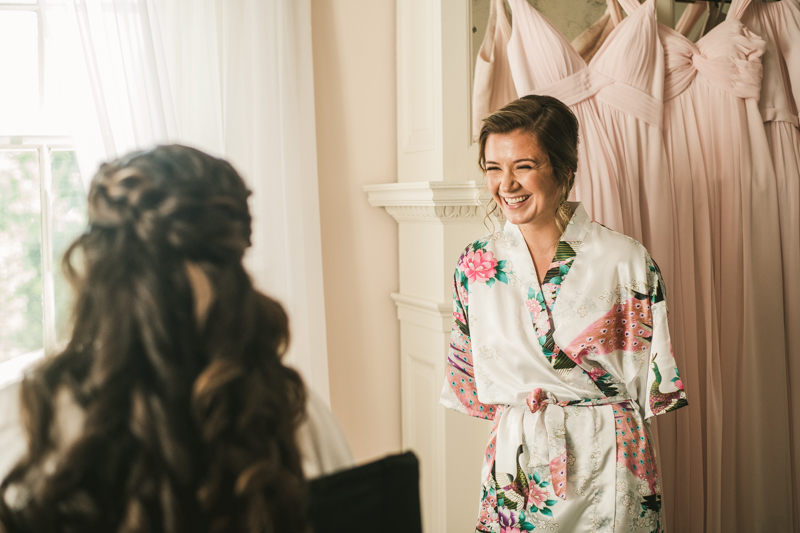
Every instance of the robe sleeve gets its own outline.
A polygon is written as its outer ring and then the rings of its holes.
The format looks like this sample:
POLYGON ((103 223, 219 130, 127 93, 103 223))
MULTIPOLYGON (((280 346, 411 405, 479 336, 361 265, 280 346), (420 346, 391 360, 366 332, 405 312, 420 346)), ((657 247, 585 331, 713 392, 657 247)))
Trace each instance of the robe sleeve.
POLYGON ((468 310, 468 285, 461 274, 460 261, 455 273, 453 287, 453 323, 447 361, 445 367, 445 379, 440 401, 444 406, 478 418, 489 419, 494 419, 495 405, 482 404, 478 399, 477 386, 473 364, 473 356, 469 331, 468 310))
POLYGON ((648 255, 646 259, 648 274, 647 286, 649 305, 649 317, 647 326, 652 330, 649 349, 642 352, 643 356, 638 369, 628 381, 628 389, 633 399, 639 403, 646 418, 676 410, 688 404, 683 386, 673 354, 668 325, 666 291, 663 279, 657 265, 648 255))

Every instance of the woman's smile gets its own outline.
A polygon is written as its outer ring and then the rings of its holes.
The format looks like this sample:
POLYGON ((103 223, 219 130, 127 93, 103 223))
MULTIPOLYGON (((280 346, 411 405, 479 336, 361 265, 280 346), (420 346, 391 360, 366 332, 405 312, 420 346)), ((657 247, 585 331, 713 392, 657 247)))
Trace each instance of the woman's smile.
POLYGON ((516 209, 520 208, 525 201, 531 196, 529 195, 522 195, 524 196, 508 197, 502 197, 506 208, 512 209, 516 209))

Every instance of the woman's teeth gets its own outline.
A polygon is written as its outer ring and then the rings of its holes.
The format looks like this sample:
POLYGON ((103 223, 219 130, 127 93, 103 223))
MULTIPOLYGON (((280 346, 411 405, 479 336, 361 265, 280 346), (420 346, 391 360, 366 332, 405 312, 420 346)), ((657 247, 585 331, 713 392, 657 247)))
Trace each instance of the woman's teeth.
POLYGON ((526 195, 526 196, 517 197, 513 198, 505 198, 506 203, 510 205, 514 205, 522 202, 528 199, 530 195, 526 195))

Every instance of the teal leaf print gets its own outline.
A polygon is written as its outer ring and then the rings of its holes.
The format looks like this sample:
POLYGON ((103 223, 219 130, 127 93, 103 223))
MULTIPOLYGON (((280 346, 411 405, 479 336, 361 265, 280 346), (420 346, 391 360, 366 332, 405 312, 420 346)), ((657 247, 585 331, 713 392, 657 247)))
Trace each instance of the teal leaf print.
POLYGON ((544 515, 550 517, 554 516, 550 508, 548 507, 546 507, 540 510, 540 512, 544 515))

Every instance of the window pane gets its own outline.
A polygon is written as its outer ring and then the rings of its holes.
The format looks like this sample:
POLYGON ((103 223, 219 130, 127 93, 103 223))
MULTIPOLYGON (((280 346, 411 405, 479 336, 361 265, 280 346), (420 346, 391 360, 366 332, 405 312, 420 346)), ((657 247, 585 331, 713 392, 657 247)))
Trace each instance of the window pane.
POLYGON ((58 341, 68 340, 70 332, 68 328, 73 300, 71 287, 62 273, 61 262, 64 253, 72 242, 86 227, 87 200, 74 151, 51 151, 52 177, 52 205, 54 276, 55 308, 56 329, 58 341))
POLYGON ((40 181, 37 151, 0 150, 0 363, 7 360, 43 347, 43 302, 42 298, 40 181))
POLYGON ((39 115, 39 76, 38 31, 37 14, 33 12, 0 10, 0 77, 3 81, 0 85, 0 133, 11 134, 28 133, 31 117, 39 115))

